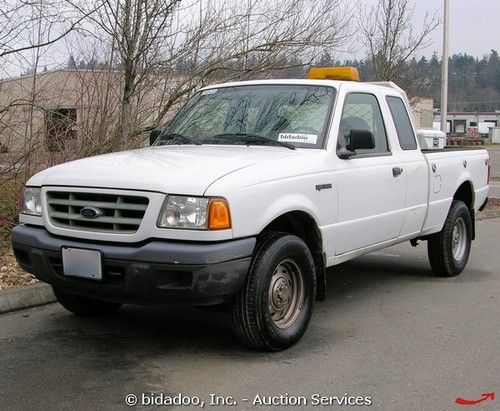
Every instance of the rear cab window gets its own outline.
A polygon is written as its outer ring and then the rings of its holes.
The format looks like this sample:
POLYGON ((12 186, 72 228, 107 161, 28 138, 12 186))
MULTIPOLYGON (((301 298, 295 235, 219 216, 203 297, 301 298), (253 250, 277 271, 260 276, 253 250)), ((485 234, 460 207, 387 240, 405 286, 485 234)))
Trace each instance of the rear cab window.
POLYGON ((387 96, 386 98, 397 133, 400 146, 403 150, 413 150, 417 149, 417 145, 415 136, 411 121, 404 103, 401 98, 393 96, 387 96))

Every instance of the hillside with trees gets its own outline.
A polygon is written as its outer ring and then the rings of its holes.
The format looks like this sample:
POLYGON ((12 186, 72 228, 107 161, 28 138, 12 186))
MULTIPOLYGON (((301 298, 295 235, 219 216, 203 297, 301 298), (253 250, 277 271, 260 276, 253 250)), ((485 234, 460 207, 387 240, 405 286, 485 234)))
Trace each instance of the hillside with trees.
MULTIPOLYGON (((466 54, 453 54, 449 60, 449 111, 481 111, 485 112, 500 110, 500 58, 497 50, 491 50, 490 54, 479 58, 466 54)), ((410 97, 426 97, 434 99, 434 107, 440 107, 441 67, 441 61, 435 53, 430 59, 423 57, 419 59, 413 58, 403 64, 391 79, 408 92, 410 97)), ((328 52, 324 52, 321 58, 317 61, 318 65, 328 66, 333 65, 344 65, 357 67, 360 72, 361 78, 365 81, 378 81, 382 80, 377 76, 374 66, 369 58, 360 60, 336 60, 328 52)), ((282 73, 291 77, 300 77, 305 75, 306 71, 305 66, 303 70, 291 69, 282 73)))
MULTIPOLYGON (((479 58, 466 54, 454 54, 449 58, 449 111, 494 111, 500 109, 500 60, 497 50, 492 50, 489 55, 479 58)), ((409 61, 399 75, 394 81, 401 84, 403 88, 410 90, 417 96, 433 98, 435 107, 440 107, 441 67, 441 62, 435 54, 430 60, 423 57, 418 60, 414 58, 409 61)), ((356 62, 365 80, 373 81, 377 80, 369 61, 356 62)))

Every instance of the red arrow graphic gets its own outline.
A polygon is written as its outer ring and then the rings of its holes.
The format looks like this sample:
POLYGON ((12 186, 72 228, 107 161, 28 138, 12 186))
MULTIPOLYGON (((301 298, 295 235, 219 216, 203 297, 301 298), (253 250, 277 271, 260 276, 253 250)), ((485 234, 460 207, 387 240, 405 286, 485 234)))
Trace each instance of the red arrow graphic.
POLYGON ((480 403, 488 399, 494 400, 495 396, 496 395, 492 392, 490 393, 483 393, 481 399, 477 400, 467 400, 460 397, 456 398, 455 402, 460 405, 475 405, 480 403))

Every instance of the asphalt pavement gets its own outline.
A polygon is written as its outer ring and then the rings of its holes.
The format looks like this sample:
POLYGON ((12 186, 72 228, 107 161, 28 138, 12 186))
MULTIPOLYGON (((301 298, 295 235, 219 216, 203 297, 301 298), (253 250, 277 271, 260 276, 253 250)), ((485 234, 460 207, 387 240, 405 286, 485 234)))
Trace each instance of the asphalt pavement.
POLYGON ((490 181, 490 186, 488 195, 490 196, 488 197, 493 197, 500 198, 500 181, 490 181))
POLYGON ((500 178, 500 145, 492 145, 487 147, 488 152, 490 157, 492 174, 491 174, 493 177, 500 178))
MULTIPOLYGON (((356 396, 371 399, 371 409, 392 410, 440 410, 461 409, 455 403, 456 397, 472 400, 481 399, 483 393, 500 392, 500 277, 500 219, 478 222, 477 237, 467 269, 457 278, 436 278, 430 272, 424 243, 416 248, 403 244, 345 263, 329 271, 327 301, 318 303, 310 326, 305 336, 295 347, 280 353, 251 352, 238 344, 231 332, 228 317, 223 313, 212 313, 193 308, 154 308, 126 306, 115 316, 98 319, 81 319, 54 304, 0 316, 0 408, 8 410, 45 409, 126 409, 125 398, 130 393, 147 402, 152 398, 165 404, 181 395, 184 402, 205 401, 205 409, 337 409, 345 406, 313 406, 314 394, 326 397, 326 403, 356 396), (275 404, 307 399, 307 406, 254 406, 255 397, 274 396, 275 404), (210 406, 211 394, 223 397, 233 406, 210 406)), ((485 398, 478 410, 500 410, 498 399, 485 398)), ((175 409, 200 409, 193 405, 175 409)))
POLYGON ((489 197, 495 197, 500 198, 500 146, 488 146, 488 153, 490 157, 491 165, 491 175, 493 178, 490 182, 489 197))

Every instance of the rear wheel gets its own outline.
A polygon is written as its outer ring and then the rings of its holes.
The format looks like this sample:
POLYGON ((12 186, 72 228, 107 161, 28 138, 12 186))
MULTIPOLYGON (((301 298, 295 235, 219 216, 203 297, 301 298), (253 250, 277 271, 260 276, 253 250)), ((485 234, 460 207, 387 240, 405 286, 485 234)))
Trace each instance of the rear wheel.
POLYGON ((429 259, 433 272, 440 276, 455 276, 461 273, 466 266, 470 253, 472 234, 472 220, 468 208, 462 201, 454 200, 451 207, 442 230, 438 233, 431 236, 428 241, 428 253, 429 259))
POLYGON ((306 330, 312 315, 316 284, 313 258, 306 244, 298 237, 284 233, 272 233, 263 240, 257 248, 245 284, 239 294, 235 298, 232 305, 233 323, 233 328, 238 338, 245 344, 255 349, 268 350, 280 350, 291 346, 299 340, 306 330))
POLYGON ((67 310, 79 316, 99 316, 112 314, 119 310, 122 304, 118 303, 97 300, 76 295, 65 292, 53 287, 53 291, 59 303, 67 310))

